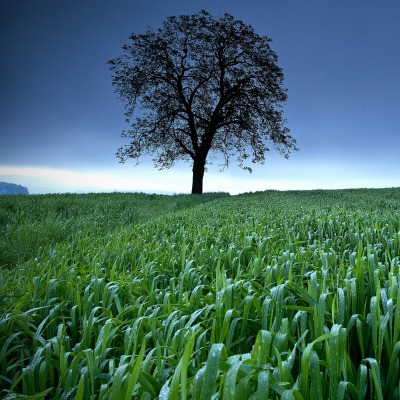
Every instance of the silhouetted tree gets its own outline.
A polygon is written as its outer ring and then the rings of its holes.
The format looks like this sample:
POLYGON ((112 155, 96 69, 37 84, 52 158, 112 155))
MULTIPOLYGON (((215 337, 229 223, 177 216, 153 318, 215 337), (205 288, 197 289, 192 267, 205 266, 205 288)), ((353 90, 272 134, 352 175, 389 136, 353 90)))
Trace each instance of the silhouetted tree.
POLYGON ((152 154, 156 166, 161 169, 170 167, 179 159, 193 162, 192 194, 201 194, 203 190, 203 179, 206 163, 217 153, 223 153, 224 159, 223 166, 228 166, 230 156, 236 156, 239 166, 252 172, 244 163, 249 157, 253 163, 263 163, 268 149, 267 142, 272 142, 276 149, 287 158, 291 150, 297 150, 295 139, 289 135, 289 129, 285 127, 281 107, 287 98, 286 89, 282 87, 284 74, 277 64, 277 57, 270 47, 271 38, 259 35, 248 25, 228 14, 216 19, 204 10, 197 14, 168 17, 158 31, 149 30, 144 34, 131 34, 130 44, 124 45, 122 55, 110 61, 115 90, 126 104, 127 122, 131 122, 131 128, 121 134, 130 139, 130 143, 115 153, 122 163, 129 158, 137 159, 144 154, 152 154), (138 108, 143 111, 139 116, 133 112, 138 108))

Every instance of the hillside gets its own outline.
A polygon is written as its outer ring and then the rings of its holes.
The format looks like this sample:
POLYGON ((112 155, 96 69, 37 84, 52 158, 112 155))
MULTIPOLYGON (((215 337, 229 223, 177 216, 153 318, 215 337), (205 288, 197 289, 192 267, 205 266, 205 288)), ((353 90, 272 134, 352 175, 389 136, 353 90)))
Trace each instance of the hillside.
POLYGON ((137 194, 59 195, 19 197, 16 204, 5 197, 0 199, 2 236, 1 250, 0 357, 0 388, 6 399, 24 395, 58 399, 67 397, 81 399, 161 398, 176 399, 279 399, 399 398, 400 298, 399 283, 400 253, 400 189, 395 189, 278 192, 272 191, 234 196, 162 196, 137 194))
POLYGON ((1 182, 0 183, 0 195, 8 195, 25 194, 25 195, 29 194, 29 192, 27 188, 23 186, 11 183, 1 182))

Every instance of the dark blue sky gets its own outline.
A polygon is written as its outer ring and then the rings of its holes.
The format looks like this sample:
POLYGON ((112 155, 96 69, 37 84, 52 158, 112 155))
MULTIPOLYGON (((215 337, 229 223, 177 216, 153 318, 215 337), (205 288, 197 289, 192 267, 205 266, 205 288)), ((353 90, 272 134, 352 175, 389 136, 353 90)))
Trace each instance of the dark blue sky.
POLYGON ((317 0, 177 1, 79 0, 2 0, 0 7, 0 179, 26 185, 34 192, 101 190, 140 190, 160 192, 189 192, 192 169, 189 164, 179 164, 169 171, 156 171, 148 158, 136 169, 132 163, 120 165, 114 155, 117 148, 125 143, 119 133, 126 127, 123 106, 114 93, 107 61, 119 55, 130 34, 144 32, 149 27, 158 28, 166 16, 193 13, 203 8, 216 16, 227 12, 253 26, 258 33, 269 36, 285 75, 289 97, 284 114, 301 150, 288 160, 271 151, 265 165, 255 167, 252 176, 233 166, 221 173, 212 166, 205 178, 205 190, 222 190, 234 193, 272 188, 280 189, 400 186, 400 1, 340 0, 332 2, 317 0))

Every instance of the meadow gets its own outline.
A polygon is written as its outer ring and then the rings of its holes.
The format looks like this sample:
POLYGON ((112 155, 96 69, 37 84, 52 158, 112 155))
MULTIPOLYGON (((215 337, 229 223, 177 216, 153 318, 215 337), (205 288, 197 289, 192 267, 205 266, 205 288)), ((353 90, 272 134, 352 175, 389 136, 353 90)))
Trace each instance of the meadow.
POLYGON ((221 193, 199 196, 183 195, 169 196, 119 193, 78 195, 0 196, 0 398, 10 399, 202 399, 400 399, 400 188, 324 191, 271 191, 231 196, 221 193))

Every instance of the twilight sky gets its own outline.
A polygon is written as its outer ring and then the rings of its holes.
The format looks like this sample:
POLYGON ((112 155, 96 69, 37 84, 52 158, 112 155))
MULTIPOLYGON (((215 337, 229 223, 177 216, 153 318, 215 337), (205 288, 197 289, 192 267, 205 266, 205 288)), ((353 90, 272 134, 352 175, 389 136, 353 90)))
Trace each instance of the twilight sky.
POLYGON ((128 142, 119 135, 126 127, 123 104, 117 97, 111 84, 111 74, 107 61, 121 54, 121 47, 132 33, 144 33, 148 27, 158 28, 166 16, 196 13, 202 8, 217 16, 227 12, 253 26, 257 33, 269 36, 284 72, 289 98, 284 109, 291 133, 297 140, 300 150, 287 160, 271 149, 265 165, 255 165, 252 174, 241 170, 232 163, 229 169, 219 172, 218 165, 210 166, 204 180, 204 191, 227 191, 232 194, 269 189, 299 189, 400 186, 400 0, 337 0, 333 1, 311 0, 153 0, 149 1, 127 0, 1 0, 0 8, 0 180, 24 185, 33 193, 63 192, 136 191, 163 193, 189 193, 191 188, 191 164, 179 163, 170 170, 160 171, 154 168, 150 158, 143 159, 140 166, 134 168, 134 163, 119 164, 115 156, 116 149, 128 142))

